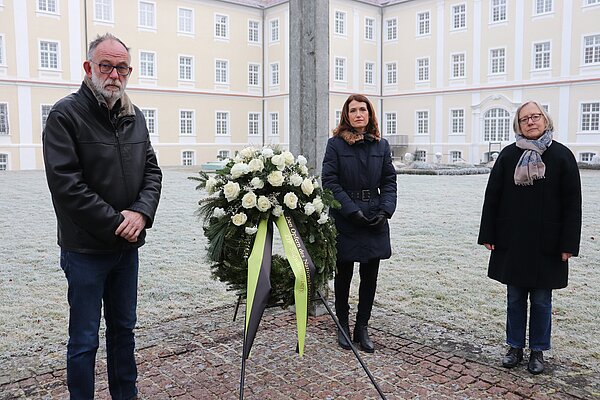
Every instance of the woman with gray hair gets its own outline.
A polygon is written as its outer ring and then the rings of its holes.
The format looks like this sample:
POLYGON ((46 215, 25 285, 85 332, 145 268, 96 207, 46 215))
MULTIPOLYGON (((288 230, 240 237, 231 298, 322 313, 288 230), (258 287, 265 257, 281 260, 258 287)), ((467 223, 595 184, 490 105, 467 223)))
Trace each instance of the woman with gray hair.
POLYGON ((502 366, 512 369, 522 361, 526 338, 527 318, 527 303, 529 297, 529 343, 530 355, 527 369, 534 375, 544 371, 543 351, 550 350, 552 303, 552 290, 566 287, 568 279, 568 259, 578 255, 581 229, 581 187, 578 166, 572 153, 567 147, 553 140, 554 125, 550 116, 538 102, 529 101, 518 107, 513 124, 516 142, 504 148, 499 155, 490 174, 485 195, 478 242, 491 251, 488 272, 490 278, 507 285, 507 304, 506 341, 510 348, 502 360, 502 366))

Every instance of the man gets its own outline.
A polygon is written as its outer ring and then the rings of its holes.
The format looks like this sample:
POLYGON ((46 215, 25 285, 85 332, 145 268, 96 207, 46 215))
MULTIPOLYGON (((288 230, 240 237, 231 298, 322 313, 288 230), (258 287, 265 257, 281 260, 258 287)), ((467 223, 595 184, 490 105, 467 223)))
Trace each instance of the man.
POLYGON ((138 248, 144 244, 145 230, 151 227, 160 197, 162 174, 152 147, 143 115, 124 92, 131 71, 129 50, 121 40, 108 33, 91 42, 84 64, 85 78, 78 91, 58 101, 51 110, 43 134, 44 159, 47 179, 58 223, 58 243, 61 248, 60 263, 68 282, 69 323, 69 339, 67 349, 67 381, 71 399, 92 399, 94 395, 95 358, 99 343, 99 329, 102 304, 106 328, 107 366, 110 393, 113 399, 131 399, 137 396, 137 370, 134 357, 138 267, 138 248))

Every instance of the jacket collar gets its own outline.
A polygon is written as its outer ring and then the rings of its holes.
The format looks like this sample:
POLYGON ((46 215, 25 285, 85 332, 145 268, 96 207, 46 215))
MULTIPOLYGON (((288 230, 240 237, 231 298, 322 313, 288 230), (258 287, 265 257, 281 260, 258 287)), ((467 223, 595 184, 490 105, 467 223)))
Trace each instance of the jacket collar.
MULTIPOLYGON (((115 104, 112 109, 118 108, 117 118, 128 116, 135 116, 135 111, 134 106, 126 92, 121 97, 115 104)), ((106 107, 108 110, 108 105, 105 100, 103 96, 96 90, 91 81, 91 77, 85 76, 82 86, 88 88, 100 107, 106 107)))
POLYGON ((352 131, 346 131, 348 130, 339 132, 336 136, 338 136, 348 143, 350 146, 356 143, 364 140, 371 141, 375 140, 376 142, 380 141, 380 134, 378 131, 374 136, 370 134, 357 133, 352 131))

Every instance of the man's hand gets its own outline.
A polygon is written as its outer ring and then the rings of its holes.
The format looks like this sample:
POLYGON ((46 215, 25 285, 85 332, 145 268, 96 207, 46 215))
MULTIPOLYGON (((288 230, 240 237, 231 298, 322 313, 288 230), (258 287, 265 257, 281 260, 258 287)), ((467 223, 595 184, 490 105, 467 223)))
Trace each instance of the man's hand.
POLYGON ((146 224, 146 217, 141 213, 129 210, 124 210, 120 212, 124 216, 124 220, 119 226, 115 232, 115 234, 122 237, 128 241, 133 243, 137 241, 139 235, 144 228, 146 224))

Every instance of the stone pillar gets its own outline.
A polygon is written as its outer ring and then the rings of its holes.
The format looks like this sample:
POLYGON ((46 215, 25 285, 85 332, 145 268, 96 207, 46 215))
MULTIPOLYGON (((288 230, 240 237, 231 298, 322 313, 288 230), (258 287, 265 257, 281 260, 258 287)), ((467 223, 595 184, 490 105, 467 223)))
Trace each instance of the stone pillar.
POLYGON ((303 154, 308 160, 308 169, 316 175, 320 175, 322 161, 329 132, 329 33, 328 28, 329 0, 290 0, 289 5, 290 36, 289 45, 290 64, 289 69, 289 86, 290 90, 289 103, 289 135, 290 151, 296 155, 303 154))

